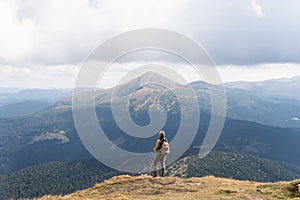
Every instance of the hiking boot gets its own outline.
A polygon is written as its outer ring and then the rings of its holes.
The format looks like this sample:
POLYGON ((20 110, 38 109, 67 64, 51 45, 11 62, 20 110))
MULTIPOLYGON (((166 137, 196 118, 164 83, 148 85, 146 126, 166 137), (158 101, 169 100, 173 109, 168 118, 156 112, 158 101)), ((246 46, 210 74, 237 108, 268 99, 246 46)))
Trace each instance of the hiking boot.
POLYGON ((162 168, 161 171, 161 177, 164 177, 165 172, 165 168, 162 168))
POLYGON ((154 170, 153 173, 153 177, 157 177, 157 170, 154 170))

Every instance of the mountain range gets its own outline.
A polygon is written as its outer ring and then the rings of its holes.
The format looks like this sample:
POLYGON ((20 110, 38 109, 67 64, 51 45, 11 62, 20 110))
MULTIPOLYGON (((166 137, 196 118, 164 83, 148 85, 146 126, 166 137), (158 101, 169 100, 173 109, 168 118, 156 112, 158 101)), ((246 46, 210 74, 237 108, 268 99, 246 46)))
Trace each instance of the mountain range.
POLYGON ((72 94, 72 89, 29 89, 7 88, 0 88, 0 118, 5 118, 25 115, 34 113, 40 111, 49 107, 59 100, 67 97, 72 94))
POLYGON ((300 76, 296 76, 292 78, 290 78, 272 79, 258 82, 249 82, 241 81, 225 83, 226 88, 231 89, 250 92, 251 93, 255 96, 264 97, 274 97, 286 99, 291 99, 300 100, 300 94, 296 91, 299 91, 300 87, 300 76))
MULTIPOLYGON (((237 154, 236 158, 229 157, 225 154, 217 154, 216 159, 221 162, 222 158, 243 160, 240 154, 258 156, 271 161, 264 162, 258 170, 268 175, 275 173, 271 169, 278 168, 284 175, 271 180, 281 180, 289 174, 296 178, 300 164, 297 154, 300 149, 298 142, 300 138, 299 120, 300 105, 296 95, 276 95, 275 88, 272 93, 263 92, 263 89, 255 90, 255 86, 237 88, 240 83, 225 84, 227 99, 227 116, 224 128, 215 149, 227 152, 233 152, 237 154), (276 162, 290 163, 278 166, 276 162), (261 90, 263 94, 257 94, 261 90)), ((193 87, 199 103, 198 107, 188 107, 191 113, 200 111, 201 115, 197 135, 189 149, 183 156, 189 156, 190 152, 197 153, 200 148, 210 120, 210 95, 208 90, 207 83, 200 81, 182 85, 155 73, 149 72, 141 76, 113 88, 94 91, 82 91, 74 97, 86 106, 93 106, 93 102, 87 101, 86 94, 95 93, 95 108, 99 122, 104 131, 110 133, 107 137, 118 146, 129 151, 138 152, 147 152, 152 148, 155 141, 155 136, 144 139, 133 138, 124 133, 116 123, 116 118, 112 115, 111 104, 112 100, 122 110, 128 109, 133 120, 139 125, 144 126, 151 122, 147 111, 153 103, 158 103, 167 111, 167 120, 163 128, 168 135, 168 139, 172 140, 178 128, 181 116, 181 110, 179 102, 172 91, 176 90, 176 93, 187 103, 191 97, 187 91, 193 87)), ((74 125, 72 110, 72 99, 69 91, 64 93, 59 92, 48 96, 55 103, 31 114, 0 119, 0 174, 12 176, 19 171, 32 166, 54 162, 68 162, 92 159, 92 157, 81 142, 74 125)), ((202 171, 201 161, 196 161, 192 156, 183 161, 179 161, 190 167, 185 171, 186 175, 202 176, 211 174, 218 169, 209 171, 209 167, 202 171), (191 163, 198 163, 193 168, 191 163)), ((249 175, 260 177, 265 176, 253 171, 247 174, 242 172, 249 170, 249 165, 242 166, 239 172, 220 167, 220 173, 216 176, 222 176, 222 170, 225 177, 231 177, 235 174, 242 173, 239 179, 249 179, 249 175)), ((291 84, 299 79, 295 78, 284 81, 271 80, 279 84, 290 85, 297 89, 297 84, 291 84)), ((174 167, 174 173, 179 175, 181 171, 174 167)), ((268 80, 265 87, 261 82, 261 88, 268 87, 268 80)), ((239 168, 235 164, 233 169, 239 168)), ((20 100, 26 102, 26 98, 20 100)), ((11 99, 18 99, 16 96, 11 99)))

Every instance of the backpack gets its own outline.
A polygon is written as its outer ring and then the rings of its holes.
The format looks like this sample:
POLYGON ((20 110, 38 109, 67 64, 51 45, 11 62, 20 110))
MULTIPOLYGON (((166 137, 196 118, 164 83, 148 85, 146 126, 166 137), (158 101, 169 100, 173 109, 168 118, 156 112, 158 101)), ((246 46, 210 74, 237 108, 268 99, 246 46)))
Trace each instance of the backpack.
POLYGON ((164 155, 168 155, 170 152, 170 147, 169 143, 165 140, 166 141, 163 141, 161 148, 162 149, 160 149, 162 154, 164 155))

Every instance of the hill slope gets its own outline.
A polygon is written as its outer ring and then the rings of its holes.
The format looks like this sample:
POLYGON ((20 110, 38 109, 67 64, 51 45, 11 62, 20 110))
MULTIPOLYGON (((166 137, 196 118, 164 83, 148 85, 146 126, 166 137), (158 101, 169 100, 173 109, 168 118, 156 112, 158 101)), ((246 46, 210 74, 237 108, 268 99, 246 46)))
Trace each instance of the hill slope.
POLYGON ((172 199, 170 200, 179 199, 252 199, 286 199, 295 197, 300 195, 299 194, 297 186, 300 182, 300 180, 291 182, 265 183, 259 183, 247 181, 239 181, 230 179, 218 178, 210 176, 201 178, 176 178, 178 177, 155 178, 145 175, 134 177, 126 175, 124 176, 118 176, 98 184, 93 187, 86 190, 76 192, 72 194, 61 197, 62 196, 46 196, 42 198, 42 200, 67 199, 144 199, 172 199))
POLYGON ((219 177, 230 178, 241 180, 247 180, 263 182, 288 181, 300 178, 300 168, 296 166, 281 162, 272 161, 255 156, 232 152, 228 152, 212 150, 205 158, 201 159, 197 156, 187 156, 179 160, 171 165, 168 170, 169 175, 184 177, 202 177, 206 176, 211 175, 219 177))
POLYGON ((96 160, 85 160, 83 161, 76 161, 68 162, 56 161, 33 166, 14 172, 0 176, 0 199, 14 199, 40 197, 46 194, 65 194, 91 187, 95 184, 111 177, 122 174, 122 173, 107 167, 96 160))
POLYGON ((25 115, 37 112, 46 108, 53 104, 51 101, 39 100, 27 100, 27 101, 9 104, 8 105, 0 106, 0 116, 1 118, 12 117, 16 116, 25 115))
POLYGON ((31 100, 39 100, 51 102, 53 103, 63 98, 65 98, 71 95, 73 90, 69 89, 28 89, 20 90, 16 89, 15 92, 11 92, 14 90, 8 90, 9 93, 2 93, 1 91, 6 91, 2 89, 0 89, 0 106, 26 101, 31 100))
MULTIPOLYGON (((72 116, 72 111, 68 109, 58 109, 29 116, 19 117, 16 119, 0 119, 0 175, 5 173, 41 163, 53 161, 65 161, 90 159, 91 155, 87 151, 81 142, 73 123, 72 116), (67 138, 69 142, 63 143, 60 139, 61 135, 59 134, 62 130, 65 134, 63 136, 67 138), (44 137, 48 132, 58 137, 50 140, 44 137)), ((299 152, 300 129, 285 129, 265 126, 251 122, 232 120, 227 119, 221 137, 217 144, 216 149, 223 150, 233 151, 251 154, 269 159, 282 161, 294 164, 300 166, 300 162, 297 156, 293 156, 295 152, 299 152)), ((147 152, 150 148, 151 150, 156 139, 154 136, 143 140, 139 139, 131 138, 120 130, 114 121, 111 111, 109 107, 102 106, 96 108, 100 123, 102 124, 105 131, 111 133, 109 136, 111 141, 123 140, 118 147, 134 152, 147 152)), ((209 116, 202 112, 199 130, 192 146, 201 146, 203 138, 203 133, 206 133, 207 127, 209 120, 209 116)), ((178 119, 180 116, 176 114, 170 116, 165 125, 164 130, 168 133, 176 133, 180 120, 178 119)), ((146 121, 145 113, 133 118, 138 119, 142 122, 146 121)), ((167 137, 171 141, 171 134, 167 137)))
MULTIPOLYGON (((57 195, 62 194, 62 195, 71 193, 75 191, 92 187, 95 184, 114 176, 124 174, 124 173, 109 168, 95 160, 81 160, 83 161, 63 162, 55 162, 45 163, 0 176, 0 199, 19 198, 27 198, 40 197, 47 194, 57 195)), ((220 177, 264 182, 283 181, 293 180, 300 177, 300 168, 289 164, 272 161, 253 156, 234 153, 230 152, 212 151, 204 158, 200 160, 197 156, 187 156, 167 167, 167 176, 190 177, 203 177, 209 175, 220 177)))

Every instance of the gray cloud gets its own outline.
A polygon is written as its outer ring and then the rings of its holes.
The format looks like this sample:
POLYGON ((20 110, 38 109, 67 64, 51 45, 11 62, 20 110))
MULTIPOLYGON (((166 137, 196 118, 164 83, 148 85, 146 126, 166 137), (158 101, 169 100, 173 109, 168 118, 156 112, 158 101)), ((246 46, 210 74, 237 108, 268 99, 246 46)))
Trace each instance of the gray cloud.
POLYGON ((296 36, 300 34, 300 25, 298 9, 300 5, 299 1, 269 1, 257 1, 261 7, 262 15, 257 16, 257 11, 253 11, 253 1, 234 1, 230 3, 226 2, 220 3, 214 0, 206 4, 198 3, 189 13, 188 19, 194 18, 193 23, 184 28, 189 30, 194 24, 194 38, 198 41, 203 41, 203 44, 216 62, 218 64, 232 64, 245 65, 261 63, 293 62, 300 63, 300 37, 296 36), (197 13, 201 13, 204 9, 210 13, 202 15, 197 13))
POLYGON ((202 45, 218 65, 232 64, 237 65, 248 65, 262 63, 300 63, 300 25, 298 8, 300 7, 300 2, 296 0, 281 1, 277 0, 271 1, 264 0, 234 1, 218 0, 192 1, 150 1, 146 2, 136 1, 99 1, 95 0, 89 1, 52 1, 48 0, 42 1, 17 1, 1 1, 0 6, 0 22, 1 26, 0 39, 0 61, 3 65, 24 66, 39 65, 43 66, 56 65, 80 64, 97 45, 116 34, 133 29, 148 27, 164 28, 177 31, 190 37, 202 45))

